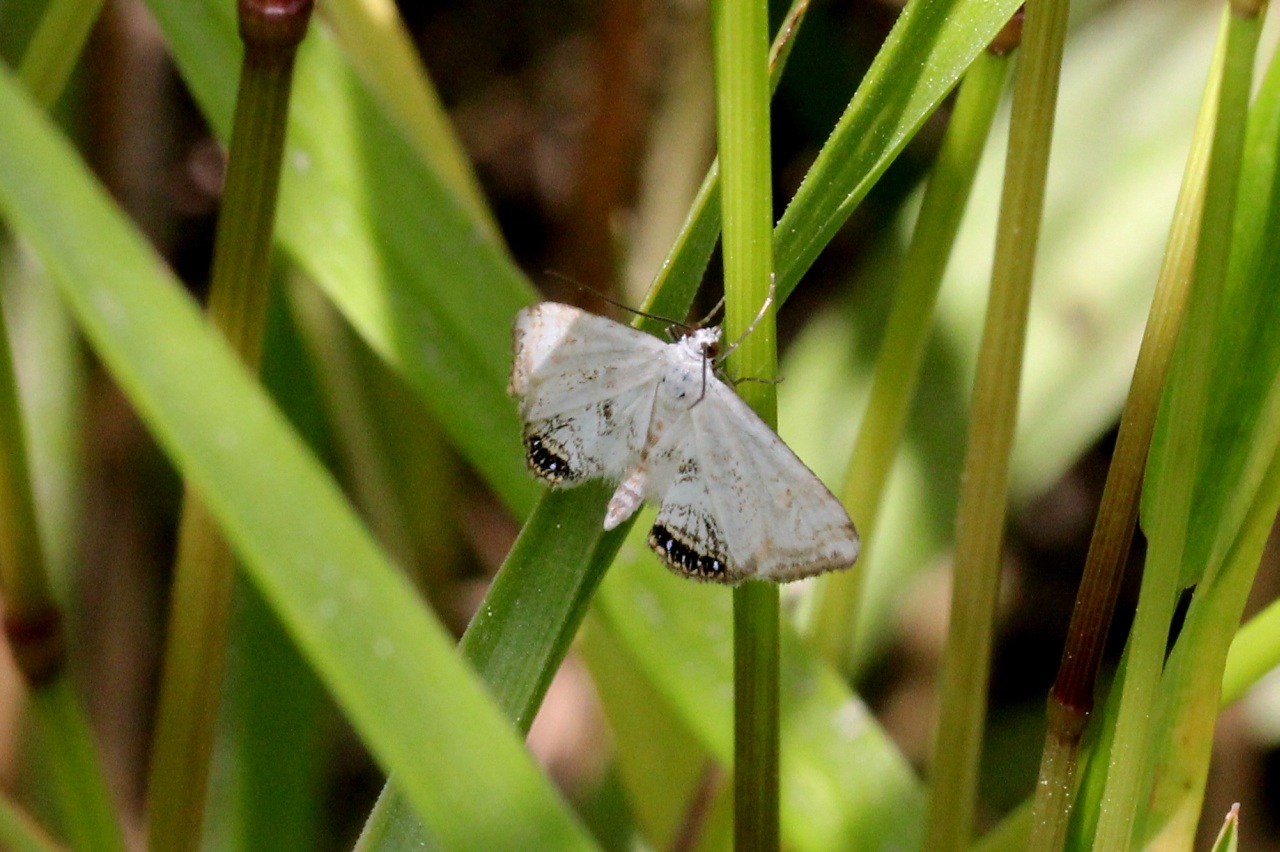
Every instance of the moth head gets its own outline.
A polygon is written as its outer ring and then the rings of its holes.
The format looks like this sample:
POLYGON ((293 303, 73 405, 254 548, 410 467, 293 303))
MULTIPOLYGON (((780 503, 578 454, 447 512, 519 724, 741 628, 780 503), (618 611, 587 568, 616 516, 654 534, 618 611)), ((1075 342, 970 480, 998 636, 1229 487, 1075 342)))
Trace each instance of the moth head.
POLYGON ((686 336, 685 342, 709 360, 716 360, 720 353, 721 336, 723 335, 719 326, 707 328, 696 328, 686 336))

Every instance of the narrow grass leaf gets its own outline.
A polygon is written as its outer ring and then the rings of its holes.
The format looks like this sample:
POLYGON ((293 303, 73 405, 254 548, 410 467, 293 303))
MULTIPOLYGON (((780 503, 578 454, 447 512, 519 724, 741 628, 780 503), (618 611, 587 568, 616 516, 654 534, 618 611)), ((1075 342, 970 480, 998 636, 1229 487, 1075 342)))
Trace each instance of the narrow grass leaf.
POLYGON ((1233 805, 1225 820, 1221 830, 1213 845, 1211 852, 1236 852, 1239 840, 1239 803, 1233 805))
POLYGON ((1227 656, 1280 502, 1280 348, 1265 334, 1280 307, 1272 292, 1280 275, 1280 258, 1273 249, 1280 237, 1280 194, 1275 166, 1280 127, 1274 112, 1280 97, 1280 74, 1275 61, 1250 114, 1240 179, 1252 192, 1240 194, 1215 369, 1215 391, 1208 404, 1211 430, 1207 429, 1197 486, 1192 536, 1201 530, 1195 556, 1189 548, 1185 564, 1204 568, 1162 681, 1150 804, 1143 812, 1146 836, 1158 834, 1162 843, 1189 845, 1193 840, 1204 788, 1227 656))
MULTIPOLYGON (((510 330, 516 311, 535 300, 535 293, 467 202, 458 199, 448 180, 426 162, 344 58, 327 27, 316 24, 299 50, 278 216, 277 237, 297 263, 319 284, 365 341, 423 398, 453 444, 518 516, 529 513, 539 490, 525 471, 518 418, 505 392, 510 356, 510 330)), ((184 76, 213 127, 226 139, 239 54, 232 6, 212 0, 183 4, 154 0, 150 4, 184 76)))
POLYGON ((411 587, 380 552, 336 488, 135 231, 128 227, 68 147, 3 73, 0 77, 0 202, 12 226, 33 244, 97 353, 184 476, 200 490, 257 585, 380 762, 398 774, 409 799, 444 846, 476 848, 590 848, 590 842, 456 653, 449 635, 423 609, 411 587), (495 808, 508 818, 492 820, 495 808))
POLYGON ((0 846, 12 852, 62 852, 63 847, 50 837, 38 823, 7 796, 0 797, 0 846))
POLYGON ((1158 688, 1178 592, 1202 573, 1203 565, 1188 571, 1184 560, 1195 485, 1212 382, 1210 372, 1231 246, 1231 226, 1234 215, 1249 88, 1258 35, 1257 21, 1243 20, 1228 12, 1225 17, 1223 67, 1194 272, 1186 309, 1148 463, 1141 509, 1142 525, 1150 543, 1143 571, 1138 607, 1128 641, 1128 659, 1115 726, 1116 730, 1096 840, 1103 848, 1127 845, 1134 840, 1135 825, 1141 821, 1140 803, 1146 802, 1156 735, 1152 717, 1158 709, 1158 688))
POLYGON ((1272 427, 1261 419, 1268 393, 1280 369, 1280 341, 1272 331, 1280 321, 1280 293, 1274 285, 1277 273, 1276 242, 1280 234, 1280 60, 1274 57, 1248 116, 1239 183, 1249 189, 1239 194, 1213 369, 1215 391, 1209 397, 1204 436, 1204 459, 1197 476, 1193 517, 1219 519, 1215 524, 1197 523, 1189 529, 1185 565, 1212 567, 1235 536, 1256 487, 1270 461, 1270 454, 1257 449, 1275 438, 1258 432, 1272 427))
POLYGON ((912 0, 907 4, 834 130, 775 229, 777 288, 784 299, 898 153, 957 83, 965 71, 1021 4, 1015 0, 912 0))

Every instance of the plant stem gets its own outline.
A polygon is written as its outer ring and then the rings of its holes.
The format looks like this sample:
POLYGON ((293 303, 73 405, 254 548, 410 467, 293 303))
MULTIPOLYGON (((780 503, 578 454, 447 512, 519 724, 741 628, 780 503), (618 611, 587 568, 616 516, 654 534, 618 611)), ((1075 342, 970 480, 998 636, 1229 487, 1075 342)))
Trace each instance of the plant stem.
MULTIPOLYGON (((566 499, 600 507, 611 489, 589 496, 580 488, 576 493, 549 493, 539 502, 459 644, 459 650, 490 689, 501 709, 511 718, 519 731, 527 732, 551 678, 578 629, 596 587, 632 524, 631 520, 610 534, 601 535, 595 530, 567 536, 561 528, 567 518, 577 519, 582 513, 566 509, 566 499), (572 563, 575 546, 589 539, 594 541, 589 567, 575 579, 571 596, 551 598, 557 593, 549 586, 538 586, 545 593, 531 605, 529 576, 542 576, 543 566, 561 568, 572 563), (555 631, 542 631, 547 641, 540 647, 524 647, 509 657, 500 652, 506 636, 521 634, 520 623, 528 620, 560 625, 555 631), (563 553, 548 551, 538 529, 552 526, 559 530, 552 540, 567 547, 563 553), (528 541, 541 541, 537 546, 524 547, 528 541), (507 565, 525 566, 518 570, 508 570, 507 565), (535 547, 545 553, 534 557, 535 547), (513 656, 521 665, 512 665, 513 656)), ((681 231, 650 288, 641 310, 654 315, 676 317, 687 314, 719 237, 721 220, 720 171, 717 159, 704 178, 681 231)), ((368 818, 356 848, 362 850, 395 848, 397 841, 388 838, 424 837, 426 833, 391 781, 384 787, 368 818), (415 827, 400 824, 401 819, 415 827)), ((770 88, 775 88, 809 5, 809 0, 793 0, 770 50, 770 88)), ((637 315, 634 326, 656 334, 664 333, 663 322, 637 315)))
MULTIPOLYGON (((905 426, 929 335, 937 294, 1008 73, 1012 56, 986 52, 977 59, 962 81, 946 135, 927 188, 879 354, 865 413, 846 472, 841 498, 865 541, 873 540, 881 499, 905 426)), ((833 665, 842 669, 849 659, 856 635, 856 621, 865 571, 860 564, 847 572, 829 575, 821 581, 812 632, 814 646, 833 665)))
MULTIPOLYGON (((713 5, 713 38, 721 178, 726 307, 725 335, 736 341, 750 325, 770 294, 772 273, 772 216, 767 3, 760 0, 717 0, 713 5)), ((735 848, 768 850, 778 848, 779 671, 778 594, 776 586, 749 581, 734 591, 735 707, 735 848)), ((743 340, 730 358, 730 369, 738 375, 770 380, 777 374, 774 316, 771 305, 752 333, 743 340)), ((776 424, 776 393, 772 384, 760 382, 743 386, 743 397, 769 425, 776 424)))
MULTIPOLYGON (((720 161, 718 157, 709 168, 692 203, 684 225, 663 262, 641 307, 643 311, 661 316, 684 316, 692 303, 719 238, 721 229, 721 198, 720 161)), ((793 0, 774 38, 769 54, 770 92, 775 91, 809 7, 809 0, 793 0)), ((664 332, 662 323, 637 317, 636 326, 658 335, 664 332)), ((775 301, 775 308, 786 300, 780 292, 775 301)))
POLYGON ((1095 842, 1097 848, 1124 849, 1130 845, 1140 800, 1144 800, 1143 777, 1150 759, 1151 725, 1177 593, 1184 586, 1183 559, 1210 382, 1209 372, 1230 248, 1246 115, 1259 25, 1257 16, 1241 17, 1232 9, 1227 18, 1224 64, 1193 277, 1166 398, 1167 441, 1148 463, 1144 524, 1150 542, 1129 647, 1109 768, 1095 842))
POLYGON ((1058 674, 1049 698, 1046 737, 1035 798, 1030 848, 1050 850, 1064 847, 1070 812, 1075 799, 1075 780, 1080 737, 1093 706, 1097 674, 1124 572, 1138 511, 1139 492, 1158 407, 1175 345, 1191 277, 1202 206, 1209 146, 1217 100, 1217 71, 1206 88, 1193 144, 1174 213, 1169 241, 1135 367, 1130 393, 1121 417, 1116 444, 1100 504, 1058 674))
POLYGON ((995 251, 991 291, 973 391, 972 418, 957 517, 956 546, 949 634, 942 662, 939 713, 932 774, 932 793, 925 849, 960 850, 969 847, 976 793, 978 762, 984 724, 993 627, 1008 490, 1009 459, 1014 432, 1029 299, 1039 232, 1068 8, 1067 0, 1038 0, 1027 5, 1023 34, 1023 49, 1014 88, 1009 145, 995 251))
MULTIPOLYGON (((234 574, 231 551, 201 497, 188 487, 180 522, 178 551, 149 780, 149 848, 156 851, 198 849, 210 759, 224 668, 234 574)), ((246 48, 230 146, 226 185, 215 246, 208 314, 246 365, 256 372, 260 360, 268 294, 270 254, 294 56, 307 27, 311 10, 311 0, 240 0, 240 32, 246 48)))
POLYGON ((28 442, 19 391, 10 348, 3 305, 0 300, 0 591, 4 600, 3 631, 31 699, 31 709, 41 750, 53 783, 53 800, 61 819, 61 830, 77 848, 123 850, 123 839, 86 717, 67 678, 65 634, 61 608, 53 596, 39 529, 27 453, 28 442))

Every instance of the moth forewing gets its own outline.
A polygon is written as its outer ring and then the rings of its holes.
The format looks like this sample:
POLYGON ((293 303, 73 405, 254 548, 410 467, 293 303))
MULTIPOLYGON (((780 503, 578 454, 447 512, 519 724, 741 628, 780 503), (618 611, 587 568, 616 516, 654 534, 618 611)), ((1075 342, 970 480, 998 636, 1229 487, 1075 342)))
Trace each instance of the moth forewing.
POLYGON ((619 481, 603 523, 608 530, 628 519, 645 499, 661 505, 648 539, 651 547, 669 568, 692 578, 734 583, 747 579, 792 580, 851 566, 859 552, 858 534, 840 503, 773 431, 718 377, 711 359, 720 339, 720 329, 696 329, 673 344, 570 306, 546 302, 520 311, 514 329, 515 358, 509 390, 519 401, 527 457, 531 471, 554 486, 569 487, 591 478, 619 481))

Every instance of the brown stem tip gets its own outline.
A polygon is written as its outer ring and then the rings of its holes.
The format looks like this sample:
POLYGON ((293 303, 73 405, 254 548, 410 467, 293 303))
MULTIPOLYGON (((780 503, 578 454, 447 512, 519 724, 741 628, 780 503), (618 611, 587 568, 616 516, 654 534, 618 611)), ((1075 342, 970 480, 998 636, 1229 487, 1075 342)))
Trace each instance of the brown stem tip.
POLYGON ((238 0, 238 11, 240 35, 248 50, 294 48, 299 44, 306 33, 313 7, 313 0, 238 0))
POLYGON ((34 687, 42 685, 54 677, 62 668, 65 657, 65 650, 61 618, 57 610, 51 607, 40 612, 19 614, 5 614, 3 621, 3 627, 18 667, 30 686, 34 687))
POLYGON ((1021 42, 1023 22, 1025 14, 1025 5, 1017 10, 996 36, 988 47, 988 51, 997 56, 1001 56, 1019 47, 1021 42))

